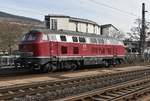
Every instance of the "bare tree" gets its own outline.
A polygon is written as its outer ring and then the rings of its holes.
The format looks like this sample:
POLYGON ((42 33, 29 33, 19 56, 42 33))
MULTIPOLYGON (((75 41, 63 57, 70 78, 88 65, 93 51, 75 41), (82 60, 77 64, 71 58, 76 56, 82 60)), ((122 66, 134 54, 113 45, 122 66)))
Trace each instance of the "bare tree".
POLYGON ((22 33, 22 26, 18 25, 19 24, 14 24, 6 23, 2 22, 1 24, 0 22, 0 41, 1 39, 0 44, 1 50, 6 50, 10 52, 11 54, 12 48, 14 48, 12 49, 16 48, 16 45, 20 36, 22 33))
POLYGON ((8 51, 11 55, 12 50, 16 50, 18 45, 18 43, 20 39, 20 38, 22 35, 23 34, 34 28, 35 28, 37 27, 33 24, 28 25, 24 24, 19 24, 15 23, 17 24, 13 23, 14 24, 7 22, 0 22, 0 51, 8 51))
MULTIPOLYGON (((141 30, 142 20, 138 18, 139 19, 136 19, 134 23, 135 25, 135 26, 131 28, 131 32, 129 33, 127 33, 129 37, 130 40, 139 41, 140 40, 140 36, 141 30)), ((150 22, 146 22, 146 39, 148 36, 149 31, 148 33, 148 31, 150 26, 150 22)))
MULTIPOLYGON (((142 28, 142 20, 138 18, 139 19, 136 19, 134 23, 134 27, 131 28, 131 32, 129 33, 127 33, 127 34, 129 38, 127 38, 131 41, 129 42, 136 41, 137 47, 135 47, 139 49, 138 50, 139 54, 141 52, 140 43, 140 36, 142 28)), ((145 36, 146 40, 147 41, 149 40, 149 32, 150 22, 147 22, 146 20, 146 26, 145 24, 146 28, 146 36, 145 34, 146 38, 145 36)), ((148 44, 145 44, 146 48, 148 44)), ((147 43, 149 42, 147 42, 145 42, 147 43)))

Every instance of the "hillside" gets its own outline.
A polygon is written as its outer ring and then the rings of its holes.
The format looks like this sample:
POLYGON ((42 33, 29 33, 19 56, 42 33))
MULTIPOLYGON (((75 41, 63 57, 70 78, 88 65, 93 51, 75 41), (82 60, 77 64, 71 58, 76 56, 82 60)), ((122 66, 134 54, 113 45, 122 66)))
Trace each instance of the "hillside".
POLYGON ((29 24, 34 24, 38 25, 39 24, 43 24, 43 22, 39 20, 31 18, 20 16, 11 14, 4 12, 0 11, 0 21, 14 22, 16 23, 29 24))

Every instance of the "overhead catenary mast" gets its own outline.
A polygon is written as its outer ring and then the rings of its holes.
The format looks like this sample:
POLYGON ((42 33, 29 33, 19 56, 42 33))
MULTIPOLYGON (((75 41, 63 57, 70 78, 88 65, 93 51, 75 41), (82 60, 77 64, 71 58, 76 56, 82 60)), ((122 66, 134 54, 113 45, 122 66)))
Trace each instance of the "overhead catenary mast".
POLYGON ((146 27, 145 20, 145 12, 147 12, 145 9, 145 3, 142 3, 142 26, 140 36, 140 55, 142 56, 144 54, 145 44, 146 32, 145 31, 146 27))

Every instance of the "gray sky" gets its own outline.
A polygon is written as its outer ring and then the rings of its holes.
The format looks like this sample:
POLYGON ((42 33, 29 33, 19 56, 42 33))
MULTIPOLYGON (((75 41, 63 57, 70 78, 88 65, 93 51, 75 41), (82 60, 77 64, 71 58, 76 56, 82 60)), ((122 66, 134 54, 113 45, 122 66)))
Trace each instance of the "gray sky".
POLYGON ((133 25, 134 27, 134 20, 137 18, 141 18, 141 8, 142 2, 145 2, 146 4, 146 9, 148 12, 146 15, 147 22, 148 21, 150 21, 150 0, 1 0, 0 5, 0 10, 3 11, 14 14, 24 16, 30 17, 42 20, 44 20, 44 15, 51 14, 62 14, 71 16, 76 17, 83 18, 87 19, 92 20, 100 24, 106 24, 110 23, 114 25, 118 28, 125 32, 128 32, 133 25))

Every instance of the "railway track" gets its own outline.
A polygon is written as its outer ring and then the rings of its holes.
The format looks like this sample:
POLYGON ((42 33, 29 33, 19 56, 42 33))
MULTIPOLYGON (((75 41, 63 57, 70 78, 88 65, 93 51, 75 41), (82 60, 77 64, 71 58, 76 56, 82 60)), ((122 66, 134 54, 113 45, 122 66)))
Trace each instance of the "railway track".
MULTIPOLYGON (((23 79, 26 78, 37 77, 41 77, 45 75, 48 76, 46 75, 51 76, 56 78, 60 75, 61 75, 69 73, 78 73, 88 71, 92 71, 97 70, 95 71, 100 70, 112 70, 118 68, 120 68, 125 67, 123 68, 130 66, 128 65, 123 65, 125 66, 119 65, 121 66, 107 68, 96 66, 97 67, 92 67, 88 66, 78 70, 74 71, 65 71, 67 70, 53 72, 45 73, 40 73, 36 71, 31 71, 28 69, 23 69, 19 68, 21 69, 10 68, 6 68, 0 69, 0 81, 3 80, 13 80, 19 78, 23 79)), ((129 65, 132 66, 136 66, 134 65, 129 65)), ((143 66, 147 66, 145 65, 140 65, 143 66)))
MULTIPOLYGON (((40 73, 36 71, 32 71, 29 69, 23 68, 19 68, 17 69, 13 67, 8 67, 10 68, 0 68, 0 79, 3 79, 3 77, 11 77, 20 76, 31 75, 32 77, 32 74, 38 74, 40 73)), ((112 66, 110 67, 111 69, 116 68, 126 67, 133 66, 137 66, 137 64, 138 64, 139 67, 139 65, 144 66, 149 65, 149 63, 145 62, 147 63, 142 62, 142 63, 126 64, 122 64, 115 67, 112 66)), ((91 66, 92 67, 88 66, 84 66, 86 67, 83 67, 79 70, 74 71, 76 72, 78 72, 86 70, 88 71, 89 70, 105 69, 107 68, 100 66, 102 67, 98 66, 93 66, 95 67, 91 66)), ((69 71, 61 70, 61 72, 59 71, 53 73, 57 74, 55 73, 59 74, 63 73, 61 74, 68 72, 66 73, 73 72, 73 71, 69 71)), ((52 73, 51 71, 50 73, 52 73)))
POLYGON ((148 76, 146 77, 134 80, 132 80, 128 82, 112 86, 100 89, 86 93, 75 96, 70 97, 63 99, 59 100, 62 101, 122 101, 127 100, 127 101, 131 100, 135 101, 138 97, 139 96, 143 95, 141 94, 149 93, 150 91, 150 78, 149 78, 150 76, 148 76))
POLYGON ((17 85, 9 87, 0 88, 0 100, 17 100, 15 101, 26 99, 24 100, 30 101, 35 100, 41 101, 50 100, 54 100, 64 98, 69 96, 73 96, 75 95, 84 93, 98 89, 110 86, 115 85, 129 81, 141 78, 142 77, 150 77, 150 69, 140 69, 142 70, 137 70, 131 71, 121 72, 109 74, 100 75, 96 75, 84 77, 72 78, 63 80, 53 81, 48 81, 44 82, 36 83, 21 85, 17 85))

